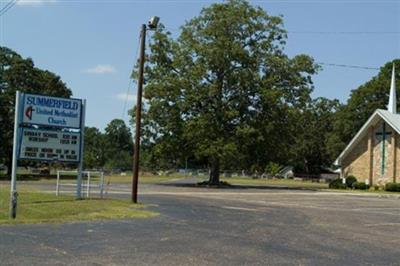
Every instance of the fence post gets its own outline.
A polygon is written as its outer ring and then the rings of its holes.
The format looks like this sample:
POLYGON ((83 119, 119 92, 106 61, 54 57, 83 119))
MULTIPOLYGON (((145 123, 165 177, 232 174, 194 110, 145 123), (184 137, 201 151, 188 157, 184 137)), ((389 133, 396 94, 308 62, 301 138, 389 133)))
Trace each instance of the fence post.
POLYGON ((59 196, 59 187, 60 175, 60 171, 57 171, 57 176, 56 191, 56 196, 59 196))
POLYGON ((104 184, 104 172, 101 172, 100 179, 100 183, 101 181, 100 186, 100 197, 103 198, 104 184))
POLYGON ((91 197, 90 196, 90 176, 91 178, 90 172, 87 172, 87 198, 91 197))

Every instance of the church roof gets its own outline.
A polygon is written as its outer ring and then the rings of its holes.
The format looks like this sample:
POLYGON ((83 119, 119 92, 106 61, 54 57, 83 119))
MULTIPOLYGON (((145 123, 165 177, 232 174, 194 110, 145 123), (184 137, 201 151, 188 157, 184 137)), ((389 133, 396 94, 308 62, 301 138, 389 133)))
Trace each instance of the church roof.
POLYGON ((353 148, 367 133, 368 135, 368 130, 371 126, 376 124, 380 119, 382 119, 388 124, 399 134, 400 134, 400 114, 395 114, 390 112, 390 111, 379 109, 377 109, 371 116, 363 126, 357 133, 347 146, 335 161, 334 164, 336 165, 340 165, 342 160, 353 148))

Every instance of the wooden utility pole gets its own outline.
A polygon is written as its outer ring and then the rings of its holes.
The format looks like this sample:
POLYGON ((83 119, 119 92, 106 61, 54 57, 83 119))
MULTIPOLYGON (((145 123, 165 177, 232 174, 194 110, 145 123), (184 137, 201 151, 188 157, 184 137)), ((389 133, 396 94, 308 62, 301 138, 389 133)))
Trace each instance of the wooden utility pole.
POLYGON ((139 170, 140 146, 140 140, 141 120, 142 98, 143 83, 143 79, 145 55, 146 28, 144 23, 141 30, 141 41, 140 56, 139 69, 138 86, 137 93, 136 114, 136 118, 135 116, 136 121, 134 150, 133 167, 132 195, 132 202, 137 203, 138 180, 139 170))

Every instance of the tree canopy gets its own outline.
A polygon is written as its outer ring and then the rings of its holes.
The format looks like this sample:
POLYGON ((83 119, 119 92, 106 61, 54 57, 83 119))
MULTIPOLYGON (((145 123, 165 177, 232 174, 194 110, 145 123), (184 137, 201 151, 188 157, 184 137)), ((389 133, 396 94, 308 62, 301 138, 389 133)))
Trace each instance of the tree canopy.
POLYGON ((281 17, 271 16, 259 7, 255 7, 242 0, 232 0, 219 4, 214 4, 203 9, 200 14, 182 26, 180 37, 173 39, 170 33, 163 28, 154 34, 150 44, 150 52, 147 58, 146 77, 147 82, 145 96, 149 105, 144 117, 145 125, 145 135, 153 141, 153 150, 163 153, 173 154, 182 161, 183 157, 193 157, 200 161, 205 161, 211 168, 210 183, 219 183, 219 168, 237 166, 248 168, 253 164, 262 165, 270 161, 282 160, 290 145, 282 139, 294 133, 290 131, 290 125, 300 109, 306 108, 312 89, 311 75, 315 74, 318 68, 311 57, 301 54, 290 59, 284 52, 286 35, 281 17))

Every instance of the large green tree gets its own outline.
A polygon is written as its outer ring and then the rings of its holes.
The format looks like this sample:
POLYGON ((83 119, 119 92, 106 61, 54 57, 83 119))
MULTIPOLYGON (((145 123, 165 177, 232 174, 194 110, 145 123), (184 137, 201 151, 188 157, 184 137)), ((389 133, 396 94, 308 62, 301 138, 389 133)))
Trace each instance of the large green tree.
POLYGON ((37 68, 30 58, 25 59, 15 52, 6 47, 0 47, 0 160, 8 165, 9 172, 11 168, 13 130, 14 118, 15 94, 17 90, 23 92, 41 94, 63 97, 69 97, 73 94, 60 77, 51 72, 37 68))
POLYGON ((213 184, 218 183, 220 167, 247 167, 254 163, 262 165, 272 160, 281 161, 289 146, 283 139, 290 134, 287 123, 293 122, 292 109, 304 107, 310 99, 310 93, 312 89, 311 75, 318 69, 309 56, 303 55, 290 58, 283 52, 286 36, 281 17, 271 16, 259 7, 255 7, 243 0, 231 0, 204 8, 199 15, 182 26, 180 36, 174 40, 169 33, 162 28, 154 34, 150 44, 150 52, 147 58, 145 95, 148 105, 144 118, 146 135, 151 135, 150 140, 158 150, 181 158, 193 155, 198 161, 206 161, 211 169, 209 182, 213 184))

